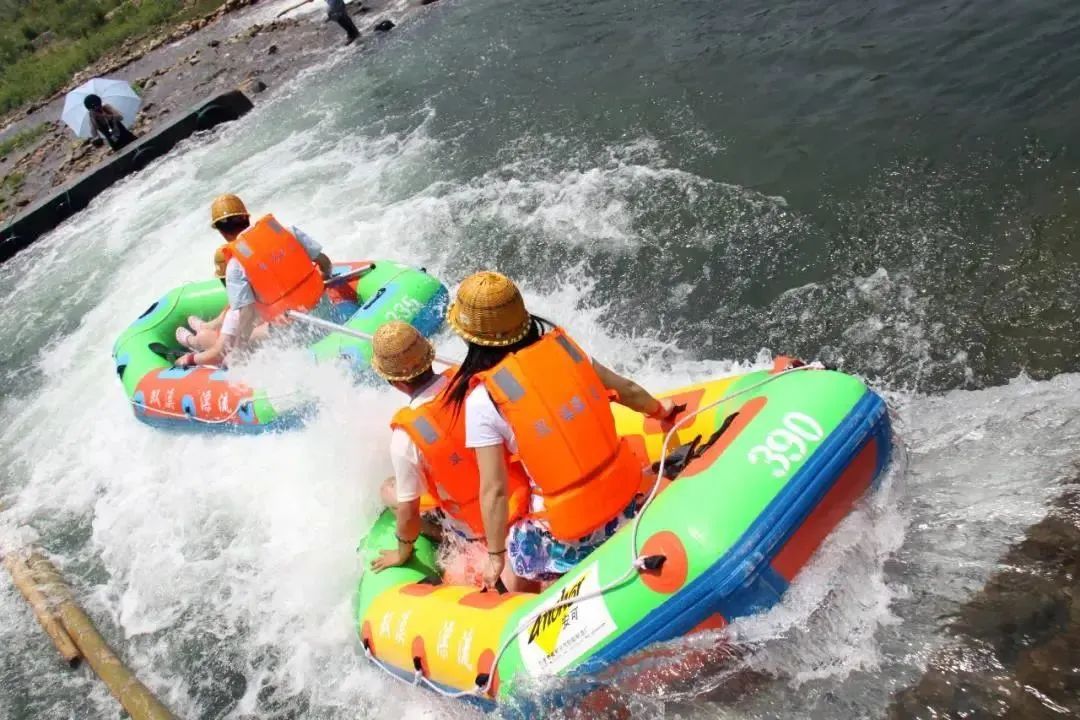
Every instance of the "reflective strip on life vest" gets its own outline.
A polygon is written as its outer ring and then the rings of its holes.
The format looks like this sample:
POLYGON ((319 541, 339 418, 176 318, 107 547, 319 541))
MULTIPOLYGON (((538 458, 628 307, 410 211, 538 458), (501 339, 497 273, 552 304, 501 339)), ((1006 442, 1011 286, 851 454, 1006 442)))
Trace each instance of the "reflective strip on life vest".
POLYGON ((584 352, 558 327, 528 347, 506 356, 495 368, 479 375, 499 411, 513 429, 518 446, 518 454, 545 502, 544 515, 554 536, 563 541, 578 540, 604 525, 630 504, 640 485, 642 465, 627 444, 618 438, 605 387, 584 352))
MULTIPOLYGON (((465 414, 456 411, 446 395, 447 386, 438 396, 416 408, 406 407, 396 412, 390 427, 403 429, 415 444, 423 460, 422 469, 428 491, 437 501, 441 509, 456 520, 465 525, 479 538, 485 535, 479 496, 479 471, 474 451, 465 447, 465 414)), ((507 454, 509 522, 515 522, 526 514, 531 493, 528 478, 523 468, 507 454)))

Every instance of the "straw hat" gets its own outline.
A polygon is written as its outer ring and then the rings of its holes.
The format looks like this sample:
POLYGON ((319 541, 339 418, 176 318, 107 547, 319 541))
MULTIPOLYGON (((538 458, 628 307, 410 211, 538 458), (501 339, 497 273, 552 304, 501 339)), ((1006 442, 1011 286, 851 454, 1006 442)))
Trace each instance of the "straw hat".
POLYGON ((458 288, 455 301, 448 311, 448 322, 459 335, 469 342, 484 346, 501 347, 513 344, 525 337, 531 325, 531 317, 525 307, 523 299, 518 289, 510 279, 500 273, 492 271, 481 271, 466 278, 458 288))
POLYGON ((412 326, 400 321, 391 321, 380 326, 374 334, 372 342, 373 353, 372 366, 376 373, 386 380, 393 382, 406 382, 414 379, 430 369, 435 355, 434 349, 430 342, 412 326))

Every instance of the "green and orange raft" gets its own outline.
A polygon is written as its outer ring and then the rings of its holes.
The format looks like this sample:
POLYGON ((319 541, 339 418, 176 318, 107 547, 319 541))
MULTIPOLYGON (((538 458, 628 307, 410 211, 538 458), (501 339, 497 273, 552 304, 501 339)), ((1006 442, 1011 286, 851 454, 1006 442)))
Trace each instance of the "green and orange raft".
MULTIPOLYGON (((185 284, 170 291, 154 303, 121 334, 112 348, 116 371, 137 418, 150 425, 181 430, 259 432, 288 429, 303 423, 309 409, 306 403, 288 408, 278 407, 265 391, 231 381, 228 370, 212 367, 174 368, 169 356, 182 351, 175 338, 175 330, 191 316, 212 319, 226 307, 227 299, 223 283, 215 279, 185 284)), ((344 281, 328 280, 324 306, 333 319, 349 329, 369 335, 388 320, 402 320, 411 323, 426 335, 433 335, 442 325, 449 294, 441 282, 423 270, 386 259, 335 264, 333 274, 344 281)), ((370 341, 341 332, 333 332, 309 346, 317 361, 345 358, 358 369, 367 368, 371 357, 370 341)))
MULTIPOLYGON (((664 394, 697 414, 674 432, 668 447, 687 447, 699 438, 691 458, 673 480, 663 479, 654 498, 638 516, 578 566, 540 594, 499 594, 441 582, 432 544, 421 538, 408 565, 362 575, 356 596, 357 627, 365 653, 381 667, 407 681, 486 706, 506 701, 533 679, 545 676, 588 676, 651 644, 714 628, 775 605, 827 535, 880 476, 891 454, 891 430, 885 402, 855 377, 816 367, 795 367, 783 360, 775 368, 706 382, 664 394)), ((617 430, 653 461, 658 460, 669 426, 615 406, 617 430)), ((382 549, 396 547, 393 515, 383 514, 362 543, 365 567, 382 549)))

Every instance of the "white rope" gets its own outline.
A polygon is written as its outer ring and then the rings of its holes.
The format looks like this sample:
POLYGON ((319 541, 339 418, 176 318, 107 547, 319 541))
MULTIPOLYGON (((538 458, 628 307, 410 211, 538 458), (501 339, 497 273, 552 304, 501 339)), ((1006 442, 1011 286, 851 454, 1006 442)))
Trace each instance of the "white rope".
MULTIPOLYGON (((819 362, 795 367, 791 367, 767 377, 757 383, 728 394, 707 405, 686 413, 672 426, 665 436, 655 481, 649 494, 632 521, 631 532, 631 563, 621 577, 595 590, 539 609, 524 618, 502 644, 491 665, 487 680, 482 686, 478 684, 473 690, 452 692, 442 688, 423 677, 424 684, 444 697, 458 699, 470 696, 482 696, 488 694, 500 661, 512 643, 528 625, 542 615, 558 608, 584 602, 601 596, 626 582, 644 569, 644 557, 638 555, 637 542, 639 525, 646 511, 657 495, 662 482, 670 441, 679 428, 700 414, 794 372, 825 369, 819 362)), ((365 654, 382 669, 395 677, 401 678, 373 656, 365 646, 365 654)))
MULTIPOLYGON (((207 419, 185 413, 177 413, 166 410, 151 407, 130 398, 130 403, 135 407, 149 413, 193 421, 209 425, 225 424, 231 422, 240 411, 243 405, 249 403, 253 404, 257 398, 253 395, 237 402, 236 407, 225 417, 217 419, 207 419)), ((297 391, 264 397, 267 402, 289 398, 301 394, 297 391)), ((212 366, 199 366, 203 368, 212 366)))

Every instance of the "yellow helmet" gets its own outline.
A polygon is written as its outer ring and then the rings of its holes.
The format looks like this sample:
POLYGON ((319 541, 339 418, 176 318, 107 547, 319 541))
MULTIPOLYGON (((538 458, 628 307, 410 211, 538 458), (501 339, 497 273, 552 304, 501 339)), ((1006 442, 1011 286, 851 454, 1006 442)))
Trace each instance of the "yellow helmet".
POLYGON ((241 217, 248 218, 249 214, 246 207, 240 198, 233 194, 224 194, 217 197, 213 202, 211 206, 211 225, 215 226, 221 221, 233 217, 241 217))
POLYGON ((525 337, 531 327, 531 317, 525 308, 524 301, 516 285, 506 276, 494 271, 481 271, 465 279, 458 288, 455 301, 448 310, 448 322, 456 332, 466 340, 477 345, 496 347, 512 345, 525 337))
POLYGON ((407 382, 420 376, 431 368, 435 353, 430 341, 411 325, 400 321, 392 321, 379 326, 372 339, 372 367, 378 375, 391 382, 407 382))

